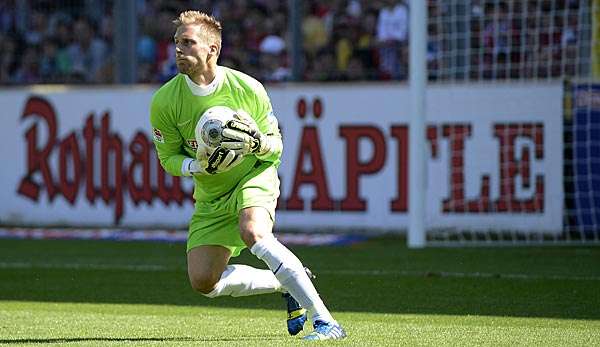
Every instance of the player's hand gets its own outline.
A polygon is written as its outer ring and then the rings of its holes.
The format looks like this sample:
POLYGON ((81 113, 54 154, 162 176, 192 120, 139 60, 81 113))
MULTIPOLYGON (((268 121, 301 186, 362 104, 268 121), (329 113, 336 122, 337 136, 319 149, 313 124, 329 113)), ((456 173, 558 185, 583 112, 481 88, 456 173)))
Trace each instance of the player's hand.
POLYGON ((212 175, 226 170, 230 167, 234 166, 243 159, 243 157, 240 152, 238 152, 220 147, 217 147, 207 159, 199 158, 191 161, 188 168, 189 172, 194 175, 212 175))
POLYGON ((221 143, 222 148, 238 151, 244 155, 252 153, 253 154, 261 155, 265 153, 269 150, 269 144, 267 136, 261 133, 253 119, 249 118, 237 113, 234 118, 226 123, 222 132, 223 139, 221 143))

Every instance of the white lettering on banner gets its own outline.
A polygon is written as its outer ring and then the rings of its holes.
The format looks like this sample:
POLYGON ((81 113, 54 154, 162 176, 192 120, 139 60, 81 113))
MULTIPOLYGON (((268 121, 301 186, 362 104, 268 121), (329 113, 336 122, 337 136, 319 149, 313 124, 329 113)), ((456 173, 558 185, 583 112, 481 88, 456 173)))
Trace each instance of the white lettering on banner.
MULTIPOLYGON (((135 105, 108 105, 96 100, 92 90, 80 104, 92 104, 94 110, 113 110, 90 112, 90 106, 80 107, 81 111, 68 107, 70 124, 63 130, 66 116, 62 102, 54 103, 52 95, 25 97, 20 113, 12 116, 26 126, 22 135, 9 134, 11 146, 24 149, 21 157, 13 160, 26 163, 3 176, 4 194, 0 203, 0 220, 10 222, 10 216, 27 207, 39 209, 56 208, 58 201, 73 206, 74 210, 61 208, 54 214, 36 213, 35 224, 52 224, 62 220, 81 227, 89 222, 95 225, 184 225, 193 209, 191 185, 179 177, 170 177, 160 168, 151 139, 157 135, 134 129, 149 128, 147 116, 139 112, 135 105), (79 211, 94 215, 99 200, 112 209, 112 219, 97 216, 90 220, 77 217, 79 211), (173 204, 186 210, 175 215, 164 208, 173 204)), ((269 91, 284 134, 284 156, 280 170, 282 191, 278 206, 278 227, 303 228, 336 227, 358 227, 399 230, 407 226, 409 182, 408 171, 408 118, 403 110, 398 117, 392 103, 372 105, 350 104, 356 89, 339 87, 325 90, 308 100, 304 95, 310 89, 290 90, 285 88, 269 91)), ((508 110, 506 116, 493 114, 494 107, 483 108, 471 115, 468 108, 454 107, 444 114, 444 109, 431 111, 426 132, 429 159, 427 202, 429 227, 505 228, 508 223, 525 230, 558 230, 561 226, 562 196, 562 146, 547 135, 562 131, 559 101, 549 105, 529 106, 522 103, 519 112, 508 110)), ((438 102, 431 105, 462 105, 455 96, 433 96, 438 102)), ((560 87, 540 89, 539 94, 561 97, 560 87)), ((362 95, 381 95, 381 86, 358 91, 362 95)), ((462 97, 471 100, 481 98, 474 89, 462 97)), ((507 89, 512 98, 519 98, 521 91, 516 87, 507 89)), ((138 98, 150 100, 152 92, 146 92, 138 98)), ((116 98, 122 91, 108 92, 116 98)), ((397 100, 409 100, 403 93, 397 100)))

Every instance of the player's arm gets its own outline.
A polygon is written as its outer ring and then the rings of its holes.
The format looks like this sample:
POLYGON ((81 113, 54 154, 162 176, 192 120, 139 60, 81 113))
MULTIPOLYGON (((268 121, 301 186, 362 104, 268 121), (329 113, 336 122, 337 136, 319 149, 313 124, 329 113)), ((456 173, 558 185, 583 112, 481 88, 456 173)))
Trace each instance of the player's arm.
MULTIPOLYGON (((233 120, 227 122, 222 132, 223 138, 222 147, 227 149, 234 150, 244 155, 253 154, 260 160, 274 162, 280 158, 282 151, 282 140, 278 129, 272 132, 262 133, 257 125, 251 117, 245 116, 241 113, 238 113, 233 120)), ((271 118, 276 121, 274 117, 271 118)))
POLYGON ((183 139, 178 130, 168 116, 168 113, 153 99, 151 106, 151 122, 153 134, 153 139, 161 166, 170 174, 174 176, 208 175, 218 173, 226 170, 229 166, 234 165, 236 161, 242 159, 235 151, 222 148, 218 148, 210 153, 206 153, 198 151, 194 159, 183 153, 183 139))
POLYGON ((163 167, 165 171, 174 176, 190 175, 189 167, 190 163, 193 159, 182 153, 182 148, 183 140, 176 127, 170 120, 166 111, 160 103, 153 99, 150 112, 150 118, 152 129, 153 139, 161 166, 163 167))
POLYGON ((279 128, 277 119, 274 115, 272 110, 269 106, 269 109, 267 115, 265 118, 267 123, 267 131, 265 137, 266 144, 261 152, 257 154, 258 159, 265 161, 274 162, 280 160, 282 154, 283 148, 282 137, 279 128))
POLYGON ((272 162, 276 162, 280 160, 283 149, 282 136, 279 127, 278 120, 274 114, 272 105, 270 99, 264 86, 260 85, 260 88, 257 89, 256 98, 256 102, 258 111, 257 116, 259 116, 258 122, 260 127, 265 129, 264 135, 266 135, 267 143, 266 150, 261 154, 257 154, 257 156, 260 160, 272 162))
POLYGON ((243 153, 250 153, 255 154, 257 158, 264 161, 275 162, 279 161, 282 154, 283 146, 281 133, 279 129, 278 122, 273 113, 271 104, 267 94, 262 86, 256 91, 255 100, 255 106, 253 112, 253 117, 239 112, 235 120, 229 121, 226 125, 223 131, 223 135, 227 140, 221 144, 226 148, 240 151, 243 153))

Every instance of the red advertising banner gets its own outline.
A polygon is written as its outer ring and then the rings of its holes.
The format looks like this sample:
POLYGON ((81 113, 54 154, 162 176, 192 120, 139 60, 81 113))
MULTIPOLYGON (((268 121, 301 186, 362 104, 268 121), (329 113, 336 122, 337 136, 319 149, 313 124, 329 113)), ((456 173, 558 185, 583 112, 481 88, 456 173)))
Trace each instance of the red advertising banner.
MULTIPOLYGON (((146 89, 22 89, 3 92, 0 96, 5 127, 0 132, 5 144, 0 149, 3 166, 1 173, 0 224, 21 226, 185 227, 193 208, 191 179, 168 176, 158 165, 148 119, 148 106, 154 90, 146 89)), ((428 158, 426 191, 427 223, 428 228, 511 229, 532 232, 561 231, 563 202, 562 179, 562 89, 560 84, 503 84, 496 85, 435 86, 428 91, 427 145, 428 158)), ((321 232, 329 228, 400 231, 407 227, 409 182, 408 172, 409 96, 406 86, 386 84, 277 86, 268 88, 284 137, 284 155, 280 171, 282 193, 278 208, 277 227, 321 232)))

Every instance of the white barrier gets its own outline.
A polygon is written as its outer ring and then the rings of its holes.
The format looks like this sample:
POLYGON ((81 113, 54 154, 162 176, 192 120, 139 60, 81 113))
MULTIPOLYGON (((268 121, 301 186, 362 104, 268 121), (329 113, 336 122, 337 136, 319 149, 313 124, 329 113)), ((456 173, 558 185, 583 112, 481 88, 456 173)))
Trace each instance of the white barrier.
MULTIPOLYGON (((43 90, 27 89, 4 91, 0 94, 3 124, 0 134, 5 143, 0 148, 2 168, 0 175, 0 223, 7 225, 51 225, 145 227, 184 227, 192 211, 192 182, 188 179, 172 179, 159 169, 149 133, 148 106, 153 90, 149 89, 87 89, 43 90)), ((428 160, 427 223, 428 228, 505 229, 528 231, 561 231, 562 225, 563 192, 562 181, 562 86, 558 84, 521 84, 438 86, 428 89, 427 132, 428 160)), ((298 85, 274 86, 268 89, 284 135, 284 156, 280 171, 282 187, 277 224, 279 228, 318 230, 331 227, 400 230, 407 227, 408 189, 408 88, 391 84, 361 84, 357 85, 298 85)))

